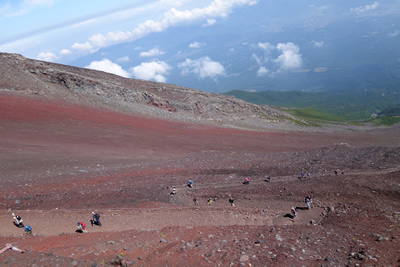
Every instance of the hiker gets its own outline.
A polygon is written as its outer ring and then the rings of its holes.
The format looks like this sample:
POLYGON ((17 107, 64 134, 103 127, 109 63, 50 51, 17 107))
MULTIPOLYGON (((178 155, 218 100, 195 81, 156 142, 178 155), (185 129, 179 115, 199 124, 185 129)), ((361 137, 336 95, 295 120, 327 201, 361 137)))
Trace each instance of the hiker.
POLYGON ((250 178, 248 177, 246 177, 244 182, 242 183, 246 185, 249 184, 250 180, 250 178))
POLYGON ((12 213, 13 218, 15 221, 13 222, 16 227, 20 228, 24 227, 23 221, 21 217, 18 215, 14 215, 16 214, 12 213))
POLYGON ((207 202, 209 206, 210 204, 211 206, 211 204, 213 201, 212 197, 210 197, 207 202))
POLYGON ((172 190, 170 194, 174 194, 173 195, 177 193, 176 188, 175 186, 172 186, 172 190))
POLYGON ((268 175, 264 181, 267 182, 271 182, 271 177, 269 176, 268 175))
POLYGON ((344 170, 341 170, 341 174, 343 175, 344 174, 344 170))
POLYGON ((308 210, 310 210, 311 206, 311 197, 310 196, 306 196, 305 199, 306 205, 307 203, 308 210))
POLYGON ((312 176, 312 175, 313 174, 309 173, 307 174, 310 179, 312 176))
POLYGON ((304 177, 304 173, 301 173, 301 179, 305 178, 304 177))
POLYGON ((98 213, 92 212, 92 220, 90 220, 92 227, 95 223, 95 225, 101 226, 100 217, 100 215, 98 213))
POLYGON ((234 201, 234 200, 231 196, 229 199, 229 202, 233 208, 235 206, 234 201))
POLYGON ((338 171, 336 170, 334 170, 335 175, 339 174, 338 173, 338 171))
POLYGON ((195 197, 193 199, 194 204, 197 206, 199 203, 198 199, 199 198, 195 197))
POLYGON ((193 188, 193 181, 191 180, 189 180, 188 186, 191 188, 193 188))
POLYGON ((78 222, 77 224, 77 228, 76 232, 81 233, 85 233, 83 232, 87 233, 86 226, 83 222, 78 222))
POLYGON ((32 227, 28 225, 26 225, 24 229, 25 234, 28 234, 26 235, 32 234, 32 227))
POLYGON ((296 208, 294 207, 292 207, 291 210, 291 214, 293 219, 296 218, 297 214, 296 212, 296 208))

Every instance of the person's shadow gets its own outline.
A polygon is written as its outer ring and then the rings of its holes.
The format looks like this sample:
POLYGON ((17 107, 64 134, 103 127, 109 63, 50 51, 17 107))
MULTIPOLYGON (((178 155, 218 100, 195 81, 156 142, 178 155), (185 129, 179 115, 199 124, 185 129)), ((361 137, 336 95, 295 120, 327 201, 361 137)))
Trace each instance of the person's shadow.
POLYGON ((288 213, 286 214, 282 217, 286 217, 289 218, 294 219, 294 216, 288 213))
POLYGON ((296 207, 296 210, 308 210, 308 207, 296 207))

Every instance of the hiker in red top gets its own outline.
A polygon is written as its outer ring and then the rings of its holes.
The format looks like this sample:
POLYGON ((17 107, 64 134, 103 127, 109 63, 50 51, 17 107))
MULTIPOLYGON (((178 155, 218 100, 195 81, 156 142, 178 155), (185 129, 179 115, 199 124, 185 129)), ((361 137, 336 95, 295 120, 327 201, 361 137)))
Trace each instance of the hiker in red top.
POLYGON ((77 228, 76 232, 81 233, 87 233, 86 226, 83 222, 78 222, 77 224, 77 228))

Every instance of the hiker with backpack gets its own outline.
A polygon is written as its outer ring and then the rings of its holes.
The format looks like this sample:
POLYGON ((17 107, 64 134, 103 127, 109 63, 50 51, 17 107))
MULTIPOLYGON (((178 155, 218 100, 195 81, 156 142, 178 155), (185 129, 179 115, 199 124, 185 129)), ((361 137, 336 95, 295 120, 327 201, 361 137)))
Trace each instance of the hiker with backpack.
POLYGON ((250 183, 250 179, 248 176, 247 179, 246 177, 243 183, 243 184, 248 185, 250 183))
POLYGON ((26 225, 24 229, 25 234, 29 235, 32 234, 32 227, 28 225, 26 225))
POLYGON ((170 193, 171 195, 175 195, 177 192, 177 190, 175 186, 172 186, 172 189, 170 193))
POLYGON ((100 215, 98 213, 92 212, 92 219, 90 220, 92 227, 95 223, 95 225, 101 226, 100 217, 100 215))
POLYGON ((83 222, 79 222, 78 221, 77 226, 76 232, 81 233, 87 233, 86 226, 83 222))
POLYGON ((189 180, 188 187, 193 188, 193 180, 189 180))
POLYGON ((234 201, 234 200, 230 195, 229 200, 229 202, 233 208, 235 206, 234 201))
POLYGON ((15 222, 13 222, 16 227, 20 228, 24 227, 23 221, 21 217, 19 215, 15 215, 13 212, 12 214, 14 221, 15 222))

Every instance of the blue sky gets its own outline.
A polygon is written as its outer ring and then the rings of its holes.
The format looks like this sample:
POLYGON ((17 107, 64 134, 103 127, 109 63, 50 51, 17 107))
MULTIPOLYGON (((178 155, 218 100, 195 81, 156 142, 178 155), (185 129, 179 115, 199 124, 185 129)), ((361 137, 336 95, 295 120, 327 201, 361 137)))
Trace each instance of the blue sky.
POLYGON ((243 87, 240 81, 258 80, 266 86, 295 73, 325 72, 329 69, 344 67, 335 58, 347 53, 338 49, 339 37, 351 27, 357 40, 349 38, 348 49, 357 49, 356 45, 367 42, 377 45, 379 41, 379 49, 387 49, 382 44, 391 44, 400 38, 400 0, 371 1, 365 0, 323 0, 278 0, 134 0, 93 1, 71 0, 0 0, 0 52, 17 53, 30 58, 102 70, 126 77, 172 83, 212 91, 220 91, 243 87))

